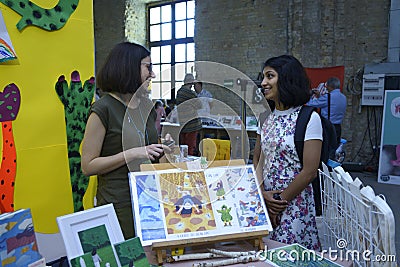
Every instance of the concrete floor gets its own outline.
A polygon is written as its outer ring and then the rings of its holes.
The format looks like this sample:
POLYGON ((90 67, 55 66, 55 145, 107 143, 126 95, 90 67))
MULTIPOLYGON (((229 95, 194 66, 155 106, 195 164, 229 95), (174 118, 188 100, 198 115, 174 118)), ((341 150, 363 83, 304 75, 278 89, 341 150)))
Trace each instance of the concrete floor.
POLYGON ((368 185, 372 187, 376 194, 381 194, 385 196, 387 202, 391 208, 393 212, 395 219, 395 230, 396 228, 395 238, 397 262, 400 262, 400 205, 399 207, 400 199, 400 185, 387 184, 379 183, 377 181, 377 173, 367 172, 350 172, 350 173, 354 180, 357 177, 362 181, 364 186, 368 185))

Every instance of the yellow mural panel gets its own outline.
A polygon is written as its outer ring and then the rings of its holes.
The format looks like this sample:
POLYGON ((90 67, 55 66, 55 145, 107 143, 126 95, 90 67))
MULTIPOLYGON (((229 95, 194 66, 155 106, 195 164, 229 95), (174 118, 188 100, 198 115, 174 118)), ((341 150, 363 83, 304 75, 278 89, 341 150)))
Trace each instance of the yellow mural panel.
MULTIPOLYGON (((15 27, 22 16, 0 2, 0 7, 4 20, 18 59, 4 64, 0 64, 0 90, 10 83, 15 83, 19 88, 21 95, 20 109, 16 119, 13 123, 13 131, 17 157, 17 168, 14 199, 15 209, 31 207, 36 231, 42 233, 54 233, 58 232, 56 217, 73 212, 73 206, 69 170, 64 108, 55 91, 55 84, 60 75, 65 75, 67 81, 70 81, 71 72, 75 70, 79 71, 82 83, 94 75, 94 42, 92 1, 79 1, 77 9, 72 14, 64 27, 55 31, 49 31, 33 26, 29 26, 20 31, 15 27)), ((33 2, 44 8, 52 8, 58 1, 42 0, 33 2)))

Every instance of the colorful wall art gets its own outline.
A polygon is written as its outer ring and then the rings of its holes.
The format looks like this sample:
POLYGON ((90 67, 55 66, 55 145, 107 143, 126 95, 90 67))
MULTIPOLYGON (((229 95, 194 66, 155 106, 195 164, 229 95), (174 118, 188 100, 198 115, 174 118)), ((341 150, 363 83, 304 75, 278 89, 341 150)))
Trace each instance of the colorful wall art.
MULTIPOLYGON (((14 184, 13 193, 7 193, 14 198, 5 204, 13 209, 30 208, 34 222, 39 244, 41 234, 50 236, 59 232, 55 218, 62 215, 72 213, 77 210, 82 210, 84 189, 87 185, 88 178, 79 184, 75 181, 81 177, 79 171, 74 171, 80 160, 79 152, 81 136, 70 129, 74 126, 67 119, 75 114, 65 112, 65 100, 80 106, 75 111, 83 112, 81 118, 77 125, 81 125, 94 94, 94 34, 92 1, 82 1, 70 0, 64 1, 52 0, 18 1, 19 5, 12 5, 15 1, 0 0, 0 9, 4 22, 4 27, 0 18, 0 36, 4 36, 5 28, 9 37, 8 43, 12 43, 12 51, 18 55, 17 59, 0 62, 0 86, 3 96, 7 95, 6 90, 10 85, 19 89, 19 108, 8 121, 4 121, 6 114, 0 114, 2 123, 12 121, 12 133, 15 156, 4 141, 11 141, 4 131, 1 137, 3 141, 0 148, 3 156, 2 171, 11 171, 7 178, 6 185, 14 184), (66 88, 65 95, 55 88, 60 76, 65 76, 66 88), (76 86, 86 88, 84 94, 70 95, 76 86), (14 180, 12 180, 12 168, 3 168, 7 162, 3 159, 10 160, 11 165, 15 170, 14 180), (45 14, 55 14, 56 20, 51 19, 45 14), (79 82, 72 74, 79 73, 79 82), (35 18, 29 22, 33 13, 35 18)), ((48 261, 54 260, 51 256, 58 257, 63 256, 61 251, 59 255, 44 255, 48 261)), ((94 201, 88 198, 89 203, 94 201)))
POLYGON ((13 47, 12 43, 7 30, 1 10, 0 11, 0 63, 5 62, 9 60, 13 60, 17 58, 16 54, 13 47))
POLYGON ((145 247, 156 241, 166 241, 182 239, 188 239, 247 232, 259 230, 265 230, 272 231, 272 228, 258 182, 252 165, 232 167, 218 167, 197 171, 180 170, 176 169, 147 172, 130 172, 130 180, 136 232, 145 247))

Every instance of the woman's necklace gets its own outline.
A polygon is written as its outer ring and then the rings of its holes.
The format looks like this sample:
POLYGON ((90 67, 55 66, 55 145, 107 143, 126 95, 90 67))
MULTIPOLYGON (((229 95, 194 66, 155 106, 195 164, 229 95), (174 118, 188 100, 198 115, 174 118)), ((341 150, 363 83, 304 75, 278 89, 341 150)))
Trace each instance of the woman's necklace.
POLYGON ((140 117, 142 122, 143 128, 144 131, 140 130, 137 126, 131 115, 131 114, 127 105, 121 96, 121 94, 118 96, 112 93, 110 93, 110 94, 124 105, 126 112, 128 116, 128 120, 129 124, 133 125, 139 136, 140 145, 146 146, 144 145, 149 144, 149 139, 146 124, 143 118, 143 116, 141 110, 139 106, 137 108, 139 111, 140 117))
POLYGON ((143 145, 149 144, 149 140, 148 133, 146 128, 146 124, 144 121, 140 107, 138 107, 139 112, 143 126, 144 132, 139 129, 132 118, 128 107, 125 105, 128 116, 128 122, 134 126, 140 137, 140 142, 142 146, 142 139, 143 141, 143 145))

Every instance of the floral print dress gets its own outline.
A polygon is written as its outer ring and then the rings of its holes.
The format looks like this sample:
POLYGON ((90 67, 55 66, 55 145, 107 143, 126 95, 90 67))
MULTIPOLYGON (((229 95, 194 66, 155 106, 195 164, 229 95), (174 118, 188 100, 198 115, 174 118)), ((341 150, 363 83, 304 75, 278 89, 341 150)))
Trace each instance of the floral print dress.
MULTIPOLYGON (((294 135, 297 118, 301 107, 295 107, 284 111, 274 110, 268 117, 262 126, 261 131, 261 147, 265 157, 263 172, 264 186, 264 190, 284 190, 294 180, 296 176, 301 170, 301 165, 294 144, 294 135)), ((315 207, 312 184, 309 184, 304 190, 289 203, 287 208, 283 212, 280 225, 272 232, 270 238, 277 241, 289 244, 298 243, 312 250, 320 250, 320 245, 315 217, 315 207)))

